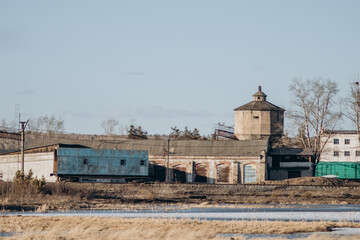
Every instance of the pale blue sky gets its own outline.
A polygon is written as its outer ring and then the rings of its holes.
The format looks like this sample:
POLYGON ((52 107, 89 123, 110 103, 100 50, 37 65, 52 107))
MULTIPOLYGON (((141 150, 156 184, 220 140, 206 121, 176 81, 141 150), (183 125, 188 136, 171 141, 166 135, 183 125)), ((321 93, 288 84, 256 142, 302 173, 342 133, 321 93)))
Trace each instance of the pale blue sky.
POLYGON ((66 132, 102 134, 101 122, 111 118, 119 120, 120 124, 127 125, 133 120, 151 134, 160 133, 169 134, 171 126, 198 128, 201 134, 211 134, 214 123, 221 122, 232 125, 234 121, 233 109, 250 101, 259 84, 272 103, 286 109, 290 106, 288 88, 293 77, 311 78, 316 77, 330 78, 339 84, 341 95, 345 97, 350 78, 360 73, 360 1, 289 1, 239 1, 185 1, 84 1, 10 1, 1 0, 0 5, 0 119, 14 120, 15 105, 19 104, 23 118, 53 115, 64 118, 66 132))

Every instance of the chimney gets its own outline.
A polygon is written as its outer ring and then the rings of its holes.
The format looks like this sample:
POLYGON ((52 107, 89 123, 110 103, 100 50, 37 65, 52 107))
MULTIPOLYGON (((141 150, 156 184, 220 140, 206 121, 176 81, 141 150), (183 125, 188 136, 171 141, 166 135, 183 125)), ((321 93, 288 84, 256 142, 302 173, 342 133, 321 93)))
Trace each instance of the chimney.
POLYGON ((258 86, 258 91, 261 91, 261 86, 258 86))

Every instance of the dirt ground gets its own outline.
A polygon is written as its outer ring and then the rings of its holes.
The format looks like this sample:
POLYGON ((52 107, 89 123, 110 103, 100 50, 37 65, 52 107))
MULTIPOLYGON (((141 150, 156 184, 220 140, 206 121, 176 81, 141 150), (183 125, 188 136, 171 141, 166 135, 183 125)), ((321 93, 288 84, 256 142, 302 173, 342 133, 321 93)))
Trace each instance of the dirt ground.
MULTIPOLYGON (((55 239, 59 240, 72 239, 121 239, 125 240, 142 239, 164 239, 181 240, 185 239, 189 240, 202 239, 230 239, 230 237, 223 237, 218 234, 232 234, 237 233, 260 234, 287 234, 305 232, 324 232, 336 227, 360 227, 359 223, 308 222, 248 221, 203 221, 184 219, 132 219, 89 217, 35 217, 13 216, 11 217, 0 217, 0 232, 4 236, 6 233, 13 236, 3 237, 6 239, 55 239)), ((319 239, 318 234, 308 238, 309 239, 319 239)), ((335 239, 357 239, 355 238, 347 237, 335 239)), ((237 237, 234 239, 245 239, 242 237, 237 237)))
POLYGON ((11 183, 0 183, 0 211, 39 211, 58 210, 113 209, 124 209, 124 206, 132 205, 151 204, 181 204, 185 205, 192 204, 233 204, 238 206, 242 204, 360 204, 360 190, 359 183, 350 183, 342 180, 315 178, 308 178, 306 179, 295 179, 278 182, 266 182, 261 184, 247 185, 221 185, 199 184, 173 184, 155 183, 145 184, 141 183, 113 184, 89 183, 47 183, 43 192, 39 193, 31 193, 23 192, 22 194, 12 191, 11 183), (304 186, 298 186, 300 181, 304 186))

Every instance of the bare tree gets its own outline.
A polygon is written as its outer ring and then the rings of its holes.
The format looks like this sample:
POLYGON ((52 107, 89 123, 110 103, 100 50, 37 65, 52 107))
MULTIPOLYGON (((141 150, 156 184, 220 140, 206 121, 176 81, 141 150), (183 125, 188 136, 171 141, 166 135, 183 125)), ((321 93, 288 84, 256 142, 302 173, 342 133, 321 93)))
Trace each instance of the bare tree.
POLYGON ((115 134, 115 130, 119 123, 117 120, 113 119, 107 119, 109 120, 105 120, 101 123, 101 127, 103 128, 106 135, 113 135, 115 134))
POLYGON ((359 86, 360 76, 356 76, 353 80, 349 85, 350 85, 350 95, 346 100, 347 107, 347 111, 345 111, 345 115, 354 125, 356 129, 358 134, 360 134, 360 93, 359 86))
POLYGON ((315 164, 319 163, 320 156, 328 139, 331 138, 329 134, 327 141, 321 141, 321 134, 322 130, 333 130, 342 116, 341 108, 335 109, 337 107, 336 96, 338 92, 337 83, 328 79, 316 78, 304 81, 304 80, 297 78, 292 81, 292 83, 289 88, 291 93, 293 109, 290 110, 289 117, 298 130, 298 137, 302 144, 306 148, 310 148, 314 151, 315 159, 315 164))
POLYGON ((55 132, 59 132, 64 131, 64 121, 61 117, 57 118, 54 116, 40 116, 42 117, 34 118, 30 118, 29 121, 29 130, 35 132, 40 132, 45 131, 49 133, 55 132))

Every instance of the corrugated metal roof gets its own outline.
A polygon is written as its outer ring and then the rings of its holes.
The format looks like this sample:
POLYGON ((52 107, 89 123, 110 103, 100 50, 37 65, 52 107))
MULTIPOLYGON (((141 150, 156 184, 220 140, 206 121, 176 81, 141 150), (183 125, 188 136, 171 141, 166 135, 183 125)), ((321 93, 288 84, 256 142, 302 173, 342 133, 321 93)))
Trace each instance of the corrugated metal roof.
POLYGON ((243 110, 257 110, 274 111, 285 111, 285 110, 273 104, 268 102, 269 101, 253 101, 246 104, 234 109, 234 111, 243 110))
MULTIPOLYGON (((252 140, 234 141, 230 140, 226 141, 221 141, 205 140, 201 141, 193 140, 170 140, 170 151, 172 155, 185 156, 258 156, 263 150, 268 151, 268 140, 252 140)), ((26 142, 26 149, 32 149, 46 146, 62 144, 83 146, 98 149, 108 149, 131 150, 147 150, 150 155, 163 155, 168 148, 168 140, 132 140, 110 141, 83 140, 63 139, 39 139, 37 140, 33 140, 26 142)))

